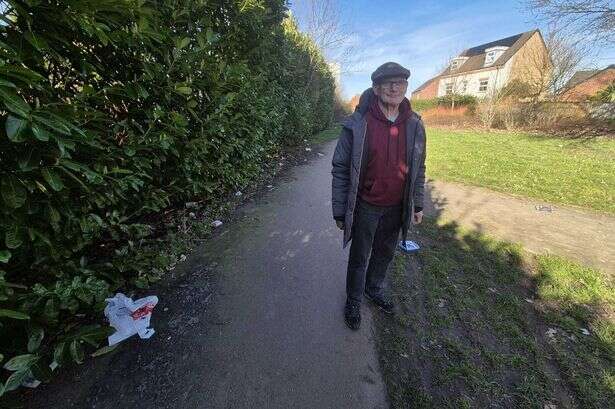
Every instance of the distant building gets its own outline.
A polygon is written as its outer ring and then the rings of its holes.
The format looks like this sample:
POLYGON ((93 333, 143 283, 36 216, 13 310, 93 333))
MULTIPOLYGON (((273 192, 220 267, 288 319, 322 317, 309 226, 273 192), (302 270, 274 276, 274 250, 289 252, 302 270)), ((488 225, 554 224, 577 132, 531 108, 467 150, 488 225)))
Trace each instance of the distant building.
POLYGON ((432 99, 437 96, 438 90, 439 77, 435 77, 425 82, 413 91, 411 95, 411 99, 432 99))
POLYGON ((487 96, 505 86, 511 81, 516 79, 522 82, 535 84, 547 82, 545 77, 550 75, 551 65, 543 38, 538 29, 530 31, 480 45, 467 49, 458 56, 454 57, 443 72, 418 87, 412 94, 412 99, 426 99, 451 94, 472 95, 479 98, 487 96))
POLYGON ((563 101, 575 101, 573 102, 585 101, 600 91, 607 87, 613 82, 615 82, 615 63, 603 69, 582 71, 578 71, 571 77, 566 86, 559 99, 563 101))

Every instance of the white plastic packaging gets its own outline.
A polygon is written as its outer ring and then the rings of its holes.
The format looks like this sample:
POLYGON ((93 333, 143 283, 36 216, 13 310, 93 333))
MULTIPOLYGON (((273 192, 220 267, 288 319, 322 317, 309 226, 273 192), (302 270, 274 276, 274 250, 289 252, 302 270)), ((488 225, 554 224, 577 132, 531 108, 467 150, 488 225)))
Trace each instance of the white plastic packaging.
POLYGON ((152 312, 158 301, 158 297, 154 296, 150 296, 139 299, 135 301, 121 293, 117 293, 115 297, 106 299, 107 305, 104 310, 104 314, 108 319, 112 327, 116 329, 115 333, 108 337, 109 346, 114 345, 126 339, 135 334, 138 334, 140 338, 145 339, 150 338, 155 332, 153 328, 149 328, 152 312))

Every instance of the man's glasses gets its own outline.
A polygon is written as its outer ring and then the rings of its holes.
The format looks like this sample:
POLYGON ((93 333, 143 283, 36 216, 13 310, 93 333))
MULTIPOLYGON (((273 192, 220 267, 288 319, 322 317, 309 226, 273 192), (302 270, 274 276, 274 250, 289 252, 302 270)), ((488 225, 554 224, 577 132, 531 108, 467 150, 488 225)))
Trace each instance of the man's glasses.
POLYGON ((407 86, 408 82, 407 80, 392 80, 390 81, 385 81, 381 82, 380 86, 387 88, 401 88, 407 86))

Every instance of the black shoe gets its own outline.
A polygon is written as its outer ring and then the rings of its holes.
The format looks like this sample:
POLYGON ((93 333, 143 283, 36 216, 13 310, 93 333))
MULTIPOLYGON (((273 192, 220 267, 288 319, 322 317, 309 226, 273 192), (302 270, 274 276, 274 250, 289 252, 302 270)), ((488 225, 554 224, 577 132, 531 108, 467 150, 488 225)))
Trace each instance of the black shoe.
POLYGON ((347 301, 345 306, 344 313, 345 322, 348 327, 353 330, 357 330, 360 328, 361 318, 360 307, 360 303, 354 302, 349 302, 347 301))
POLYGON ((371 294, 366 290, 364 293, 366 298, 372 302, 383 311, 388 314, 393 314, 394 306, 393 302, 386 298, 380 294, 371 294))

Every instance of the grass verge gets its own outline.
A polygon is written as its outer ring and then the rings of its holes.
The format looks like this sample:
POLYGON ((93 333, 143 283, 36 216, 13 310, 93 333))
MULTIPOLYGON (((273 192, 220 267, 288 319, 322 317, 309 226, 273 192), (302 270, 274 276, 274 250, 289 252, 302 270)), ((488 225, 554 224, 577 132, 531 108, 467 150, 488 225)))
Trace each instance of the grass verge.
POLYGON ((338 138, 340 134, 341 130, 341 126, 337 126, 333 127, 316 134, 312 137, 311 136, 310 142, 314 144, 319 144, 327 142, 338 138))
POLYGON ((492 133, 480 131, 455 131, 431 127, 428 131, 428 147, 427 170, 430 178, 460 182, 486 187, 503 192, 532 197, 556 203, 588 207, 601 212, 615 213, 615 140, 602 138, 587 140, 570 139, 510 133, 492 133))
POLYGON ((614 325, 615 287, 599 272, 553 256, 528 257, 518 246, 493 240, 479 233, 464 231, 454 224, 441 225, 429 218, 419 230, 417 237, 423 248, 417 256, 398 255, 390 272, 391 288, 398 310, 394 319, 376 313, 376 323, 381 364, 393 408, 594 408, 615 407, 615 329, 614 325))

